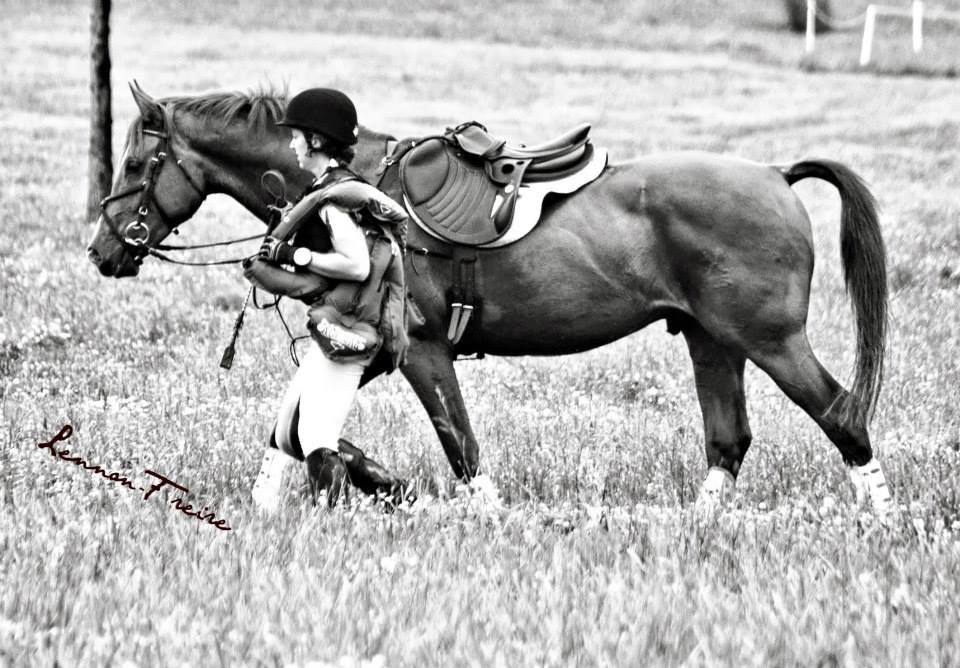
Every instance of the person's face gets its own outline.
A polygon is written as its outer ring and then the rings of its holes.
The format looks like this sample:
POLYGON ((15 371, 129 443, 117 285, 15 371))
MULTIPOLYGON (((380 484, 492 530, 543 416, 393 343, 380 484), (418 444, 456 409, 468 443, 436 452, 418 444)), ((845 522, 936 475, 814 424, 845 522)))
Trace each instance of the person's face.
POLYGON ((292 137, 289 145, 295 154, 301 168, 307 168, 306 162, 309 157, 309 146, 304 134, 300 129, 292 128, 292 137))

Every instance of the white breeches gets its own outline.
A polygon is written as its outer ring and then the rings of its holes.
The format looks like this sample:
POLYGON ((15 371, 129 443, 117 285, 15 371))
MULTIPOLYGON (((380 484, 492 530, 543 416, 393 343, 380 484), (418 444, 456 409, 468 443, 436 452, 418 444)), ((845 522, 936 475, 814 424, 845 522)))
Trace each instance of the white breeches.
POLYGON ((337 451, 339 438, 344 424, 352 407, 364 369, 363 365, 353 362, 335 362, 328 359, 316 343, 311 340, 310 346, 288 388, 280 406, 276 430, 276 443, 281 450, 291 455, 296 451, 292 444, 298 440, 304 457, 321 447, 337 451))

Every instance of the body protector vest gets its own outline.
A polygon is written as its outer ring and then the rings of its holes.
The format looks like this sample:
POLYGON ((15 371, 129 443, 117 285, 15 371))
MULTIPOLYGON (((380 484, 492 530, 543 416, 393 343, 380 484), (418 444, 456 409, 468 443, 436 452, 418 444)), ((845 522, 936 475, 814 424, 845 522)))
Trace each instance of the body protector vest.
POLYGON ((246 264, 244 274, 254 285, 274 294, 296 298, 310 305, 308 329, 326 355, 335 360, 349 360, 369 364, 381 349, 389 356, 388 370, 392 371, 404 362, 409 345, 408 326, 411 315, 407 303, 402 251, 407 214, 396 202, 346 169, 336 168, 323 177, 285 214, 271 235, 319 253, 332 250, 330 235, 318 214, 324 205, 333 204, 351 214, 364 232, 370 254, 370 273, 363 282, 330 279, 306 270, 291 271, 257 257, 246 264))

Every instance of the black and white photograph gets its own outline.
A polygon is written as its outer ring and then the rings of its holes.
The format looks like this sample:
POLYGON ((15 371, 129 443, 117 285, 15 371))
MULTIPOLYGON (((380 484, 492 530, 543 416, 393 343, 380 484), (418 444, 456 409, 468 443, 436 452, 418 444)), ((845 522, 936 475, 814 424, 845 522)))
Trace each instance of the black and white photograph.
POLYGON ((494 667, 946 667, 960 661, 960 0, 652 0, 373 1, 0 0, 0 666, 363 668, 494 667))

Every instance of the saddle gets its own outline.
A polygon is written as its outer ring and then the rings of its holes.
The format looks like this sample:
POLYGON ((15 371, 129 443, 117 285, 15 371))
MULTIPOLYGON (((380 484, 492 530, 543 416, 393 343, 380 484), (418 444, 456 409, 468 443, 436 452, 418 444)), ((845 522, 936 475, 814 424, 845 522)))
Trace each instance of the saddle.
POLYGON ((452 243, 476 248, 497 241, 510 229, 521 193, 521 186, 561 181, 591 166, 595 150, 589 139, 590 124, 582 124, 550 141, 532 146, 515 146, 493 136, 478 122, 466 122, 440 136, 429 137, 401 150, 399 172, 404 204, 416 222, 436 237, 452 243))

